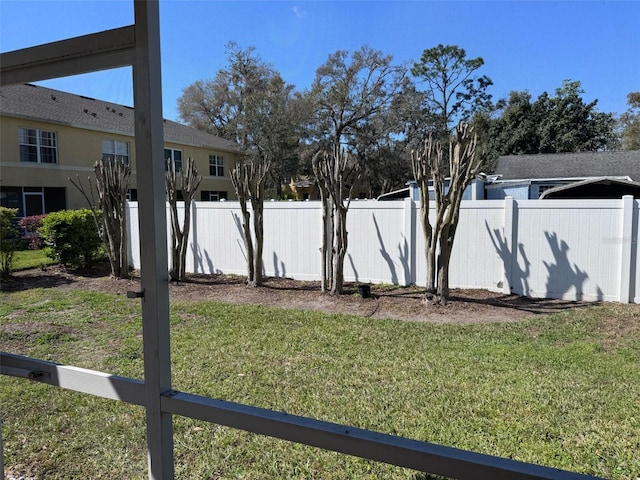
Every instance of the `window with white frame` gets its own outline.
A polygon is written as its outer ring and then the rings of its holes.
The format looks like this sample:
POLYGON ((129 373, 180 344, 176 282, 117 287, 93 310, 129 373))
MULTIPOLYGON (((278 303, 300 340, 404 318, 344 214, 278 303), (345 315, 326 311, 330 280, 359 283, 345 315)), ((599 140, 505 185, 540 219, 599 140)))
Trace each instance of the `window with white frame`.
POLYGON ((123 160, 125 165, 129 165, 129 142, 117 140, 103 140, 102 145, 102 156, 103 160, 109 160, 113 161, 117 158, 123 160))
POLYGON ((227 201, 227 191, 210 191, 203 190, 201 193, 201 201, 227 201))
POLYGON ((19 128, 20 162, 45 163, 53 164, 57 163, 57 139, 56 132, 27 128, 19 128))
POLYGON ((217 155, 209 155, 209 173, 211 176, 224 177, 224 157, 217 155))
POLYGON ((175 167, 176 172, 181 171, 182 169, 182 151, 177 149, 167 148, 164 149, 165 165, 165 170, 168 170, 169 160, 173 160, 175 167))

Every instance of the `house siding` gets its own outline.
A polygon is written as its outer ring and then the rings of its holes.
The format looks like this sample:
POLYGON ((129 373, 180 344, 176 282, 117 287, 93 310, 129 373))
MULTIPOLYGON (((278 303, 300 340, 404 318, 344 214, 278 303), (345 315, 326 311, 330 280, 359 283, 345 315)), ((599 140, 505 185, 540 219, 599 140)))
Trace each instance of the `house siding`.
POLYGON ((501 200, 508 196, 510 196, 518 200, 524 200, 529 199, 529 195, 530 185, 526 184, 524 185, 488 185, 486 188, 486 196, 487 200, 501 200))
MULTIPOLYGON (((60 123, 3 115, 0 119, 0 128, 2 135, 0 145, 0 187, 2 204, 10 206, 7 192, 14 192, 18 189, 53 188, 64 189, 64 198, 61 204, 68 209, 86 208, 87 204, 80 192, 72 185, 69 179, 79 177, 86 185, 89 178, 94 178, 92 165, 102 157, 102 140, 116 140, 129 142, 129 156, 132 169, 130 188, 136 190, 136 158, 134 137, 124 134, 66 125, 60 123), (19 133, 20 128, 29 128, 56 132, 57 146, 57 164, 20 162, 19 133)), ((201 147, 186 145, 173 142, 164 144, 166 148, 180 149, 184 160, 190 156, 195 159, 197 169, 203 178, 195 197, 200 199, 200 191, 225 191, 229 199, 235 199, 235 192, 228 172, 240 159, 240 154, 201 147), (224 158, 224 177, 209 176, 209 155, 218 155, 224 158)), ((24 198, 19 207, 20 215, 24 215, 24 198)), ((47 202, 55 205, 58 210, 61 202, 47 202)), ((50 211, 49 205, 45 205, 45 211, 50 211)))

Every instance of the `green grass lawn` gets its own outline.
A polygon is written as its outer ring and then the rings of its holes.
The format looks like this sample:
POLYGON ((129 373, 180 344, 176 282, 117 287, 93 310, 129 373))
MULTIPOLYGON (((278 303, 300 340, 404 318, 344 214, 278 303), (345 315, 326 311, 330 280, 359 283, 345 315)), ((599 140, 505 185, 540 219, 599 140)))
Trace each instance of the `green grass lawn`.
POLYGON ((42 248, 41 250, 23 250, 14 252, 13 265, 13 270, 18 271, 33 268, 38 268, 44 265, 51 265, 55 263, 55 261, 46 256, 45 252, 42 248))
MULTIPOLYGON (((640 306, 609 304, 509 324, 441 325, 203 302, 172 304, 172 356, 174 389, 190 392, 413 438, 615 479, 636 479, 640 470, 640 306)), ((46 479, 91 478, 146 478, 144 409, 14 378, 0 377, 5 466, 46 479)), ((0 294, 0 350, 141 379, 143 369, 139 302, 108 294, 49 289, 0 294)), ((176 479, 238 478, 409 479, 424 478, 412 471, 302 446, 189 419, 174 417, 176 479)))

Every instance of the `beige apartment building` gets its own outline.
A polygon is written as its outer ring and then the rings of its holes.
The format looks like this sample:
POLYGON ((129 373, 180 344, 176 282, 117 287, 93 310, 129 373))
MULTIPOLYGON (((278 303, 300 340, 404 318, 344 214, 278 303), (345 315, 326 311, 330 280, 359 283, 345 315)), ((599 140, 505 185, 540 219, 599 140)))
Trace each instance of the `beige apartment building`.
MULTIPOLYGON (((0 87, 0 206, 19 209, 19 216, 28 216, 65 209, 87 208, 86 201, 68 179, 78 176, 86 186, 89 178, 94 178, 93 164, 102 158, 124 157, 133 168, 129 196, 132 201, 137 199, 133 108, 29 84, 0 87)), ((201 201, 216 201, 236 198, 229 172, 244 155, 237 144, 172 121, 164 120, 165 158, 157 160, 163 162, 170 157, 174 159, 178 169, 188 157, 194 157, 198 171, 203 177, 195 198, 201 201)))

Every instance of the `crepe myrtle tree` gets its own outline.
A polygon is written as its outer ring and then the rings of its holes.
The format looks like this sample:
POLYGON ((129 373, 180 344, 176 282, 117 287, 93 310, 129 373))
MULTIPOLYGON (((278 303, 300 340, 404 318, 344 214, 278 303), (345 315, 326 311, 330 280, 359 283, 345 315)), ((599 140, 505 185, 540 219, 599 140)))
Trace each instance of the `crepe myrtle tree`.
POLYGON ((170 156, 167 160, 167 169, 165 175, 165 186, 169 205, 171 232, 170 247, 171 268, 169 273, 172 281, 179 281, 185 279, 186 256, 191 222, 191 205, 196 191, 202 179, 199 174, 193 158, 189 157, 180 171, 176 172, 175 160, 170 156), (184 204, 184 212, 183 221, 181 227, 178 212, 178 194, 181 190, 184 204))
POLYGON ((263 214, 265 190, 265 182, 271 166, 269 158, 264 158, 260 162, 248 160, 238 165, 229 173, 240 205, 242 217, 242 228, 246 252, 247 270, 247 286, 252 287, 262 286, 263 280, 262 274, 263 268, 262 256, 264 239, 263 214), (251 214, 248 207, 250 203, 253 214, 253 221, 251 224, 251 214))
POLYGON ((321 145, 312 158, 312 168, 319 186, 323 203, 323 215, 325 222, 322 252, 323 264, 322 291, 329 289, 332 294, 341 294, 343 287, 343 264, 346 253, 347 241, 346 216, 353 188, 360 176, 361 170, 357 155, 348 154, 346 148, 351 152, 356 150, 356 136, 363 133, 368 125, 390 108, 396 95, 405 83, 406 67, 393 65, 391 57, 364 45, 356 52, 338 51, 329 55, 325 63, 318 68, 309 96, 315 115, 309 122, 309 137, 317 145, 321 145))
POLYGON ((449 298, 449 264, 459 217, 460 206, 464 190, 479 171, 481 163, 476 155, 477 136, 468 124, 461 123, 456 127, 455 135, 450 138, 448 152, 449 186, 445 182, 445 175, 443 171, 443 148, 440 142, 434 139, 432 134, 427 138, 420 149, 411 152, 411 163, 415 179, 419 187, 421 204, 420 215, 425 241, 426 271, 426 284, 425 301, 442 304, 446 304, 449 298), (428 190, 432 183, 434 195, 435 219, 433 225, 429 218, 431 201, 428 190))
POLYGON ((323 239, 321 249, 322 266, 321 279, 321 285, 322 291, 329 291, 332 295, 343 294, 344 278, 344 260, 346 255, 348 243, 348 234, 346 226, 346 219, 352 196, 354 187, 361 175, 361 165, 343 149, 338 146, 330 153, 325 151, 319 151, 313 156, 312 167, 318 182, 323 209, 323 239))
POLYGON ((105 247, 110 264, 112 277, 121 278, 127 278, 129 271, 129 262, 127 237, 126 198, 129 188, 131 169, 127 159, 117 156, 115 157, 105 157, 95 163, 94 167, 95 181, 98 196, 96 200, 92 181, 89 177, 87 189, 81 182, 78 175, 75 180, 69 178, 70 182, 78 189, 87 202, 92 213, 100 237, 105 247))

